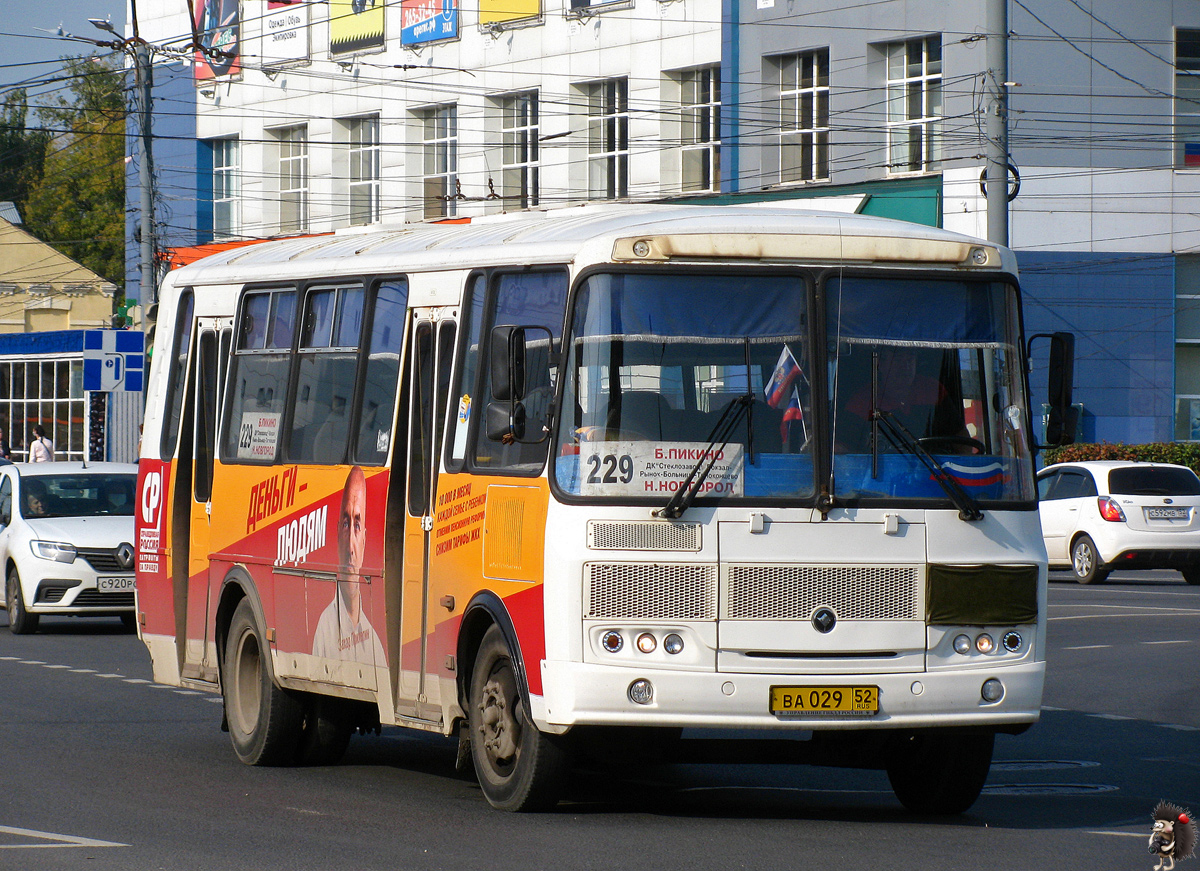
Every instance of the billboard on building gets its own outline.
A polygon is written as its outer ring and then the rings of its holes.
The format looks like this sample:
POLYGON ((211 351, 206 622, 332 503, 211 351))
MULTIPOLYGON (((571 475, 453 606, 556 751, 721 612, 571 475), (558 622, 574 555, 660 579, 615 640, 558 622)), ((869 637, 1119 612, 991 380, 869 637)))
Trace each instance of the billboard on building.
POLYGON ((540 0, 479 0, 479 24, 485 25, 523 19, 539 17, 541 13, 540 0))
POLYGON ((197 82, 208 81, 218 77, 240 74, 240 19, 239 0, 199 0, 195 6, 194 35, 197 45, 194 57, 194 77, 197 82))
POLYGON ((330 52, 334 55, 380 50, 384 49, 384 0, 329 0, 330 30, 330 52))
POLYGON ((266 13, 263 20, 261 57, 264 65, 280 65, 307 61, 309 57, 309 5, 307 0, 268 0, 266 13))
POLYGON ((403 45, 413 45, 458 37, 458 17, 459 9, 458 0, 401 0, 402 28, 401 41, 403 45))

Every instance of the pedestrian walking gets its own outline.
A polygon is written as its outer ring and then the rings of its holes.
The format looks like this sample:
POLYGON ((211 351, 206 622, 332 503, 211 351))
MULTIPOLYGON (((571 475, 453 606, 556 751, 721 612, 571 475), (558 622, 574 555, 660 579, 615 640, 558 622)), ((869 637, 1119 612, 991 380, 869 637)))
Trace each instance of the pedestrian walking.
POLYGON ((33 439, 30 444, 29 455, 29 462, 51 462, 55 460, 53 441, 46 438, 44 427, 38 423, 33 429, 33 439))

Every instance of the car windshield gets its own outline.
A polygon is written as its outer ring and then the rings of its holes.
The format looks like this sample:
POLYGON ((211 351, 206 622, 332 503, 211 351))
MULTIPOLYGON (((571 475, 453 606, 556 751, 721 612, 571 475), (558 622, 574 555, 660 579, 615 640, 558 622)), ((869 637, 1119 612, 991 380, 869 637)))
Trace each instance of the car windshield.
POLYGON ((21 480, 21 515, 26 518, 109 516, 133 516, 136 475, 120 473, 100 474, 77 474, 27 476, 21 480))
POLYGON ((1200 478, 1190 470, 1185 468, 1155 467, 1127 467, 1110 470, 1109 475, 1109 493, 1116 495, 1156 495, 1189 496, 1200 495, 1200 478))

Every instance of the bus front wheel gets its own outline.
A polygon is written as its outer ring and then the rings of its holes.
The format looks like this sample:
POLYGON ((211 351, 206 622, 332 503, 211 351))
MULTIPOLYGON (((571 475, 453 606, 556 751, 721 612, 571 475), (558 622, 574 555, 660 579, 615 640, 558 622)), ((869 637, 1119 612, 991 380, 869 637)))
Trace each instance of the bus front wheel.
POLYGON ((977 799, 988 776, 993 752, 994 734, 989 732, 952 732, 928 731, 906 736, 892 754, 887 767, 887 773, 895 795, 908 810, 918 814, 953 815, 966 811, 977 799))
POLYGON ((493 625, 484 635, 472 672, 468 702, 472 761, 482 792, 492 806, 505 811, 534 811, 550 809, 558 802, 570 763, 565 751, 552 737, 540 732, 530 718, 526 703, 519 689, 513 657, 498 626, 493 625))
POLYGON ((224 703, 229 732, 235 753, 242 762, 252 765, 287 765, 296 761, 303 724, 303 710, 299 701, 274 683, 269 668, 269 650, 249 600, 243 599, 235 609, 229 628, 222 676, 224 703))

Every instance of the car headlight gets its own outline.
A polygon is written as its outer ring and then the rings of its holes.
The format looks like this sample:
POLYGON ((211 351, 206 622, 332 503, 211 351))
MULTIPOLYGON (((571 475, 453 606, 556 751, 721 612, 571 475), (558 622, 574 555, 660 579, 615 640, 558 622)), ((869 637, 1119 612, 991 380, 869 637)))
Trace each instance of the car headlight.
POLYGON ((40 558, 65 563, 73 563, 76 558, 77 552, 75 546, 68 543, 36 540, 31 542, 31 548, 34 555, 40 558))

